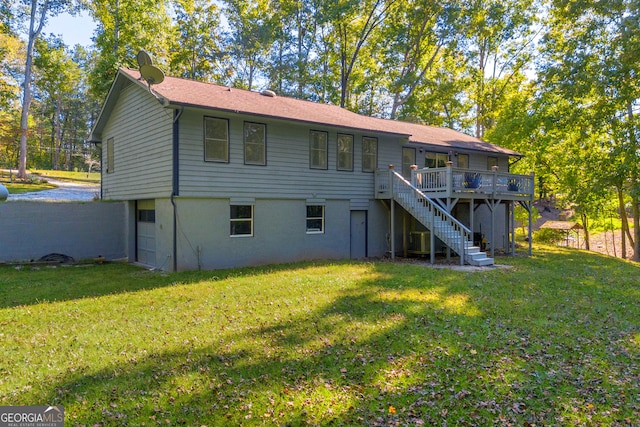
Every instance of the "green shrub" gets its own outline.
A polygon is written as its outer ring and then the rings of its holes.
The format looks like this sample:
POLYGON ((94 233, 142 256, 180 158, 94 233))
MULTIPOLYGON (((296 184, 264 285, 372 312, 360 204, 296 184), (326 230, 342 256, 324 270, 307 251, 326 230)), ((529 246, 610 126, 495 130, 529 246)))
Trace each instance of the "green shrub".
POLYGON ((547 229, 539 229, 533 233, 533 237, 535 242, 547 244, 555 244, 559 242, 564 238, 563 233, 557 230, 547 229))

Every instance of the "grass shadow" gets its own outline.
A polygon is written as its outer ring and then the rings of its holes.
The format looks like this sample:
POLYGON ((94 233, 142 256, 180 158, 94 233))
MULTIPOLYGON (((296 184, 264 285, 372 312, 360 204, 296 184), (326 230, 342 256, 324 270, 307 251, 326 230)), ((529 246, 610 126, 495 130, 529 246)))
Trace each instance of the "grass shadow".
MULTIPOLYGON (((367 425, 511 425, 595 424, 624 425, 639 414, 639 348, 630 338, 640 333, 636 318, 638 304, 636 267, 606 261, 609 266, 623 270, 612 275, 626 281, 617 285, 598 285, 596 279, 606 274, 601 260, 576 258, 569 280, 556 274, 575 254, 561 253, 515 261, 513 269, 468 273, 395 263, 359 264, 353 281, 336 272, 299 266, 290 271, 268 268, 254 270, 236 280, 217 279, 205 287, 198 284, 197 275, 179 282, 194 285, 181 287, 172 299, 180 305, 157 307, 170 319, 157 330, 147 330, 153 310, 145 310, 132 330, 141 330, 141 341, 126 340, 117 347, 105 346, 104 351, 117 355, 101 366, 79 363, 74 369, 49 375, 37 386, 16 391, 0 403, 39 401, 64 405, 71 425, 367 425), (271 287, 252 289, 252 276, 274 281, 271 287), (236 305, 235 295, 252 292, 251 304, 236 305), (297 282, 294 291, 283 289, 283 279, 297 282)), ((114 324, 126 329, 124 320, 114 324)))

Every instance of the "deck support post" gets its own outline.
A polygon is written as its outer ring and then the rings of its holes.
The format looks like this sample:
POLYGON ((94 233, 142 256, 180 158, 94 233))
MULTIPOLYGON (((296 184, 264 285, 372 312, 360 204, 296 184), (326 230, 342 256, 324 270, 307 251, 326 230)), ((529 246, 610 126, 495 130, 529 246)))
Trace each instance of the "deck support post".
POLYGON ((491 234, 490 238, 491 246, 491 258, 495 258, 495 209, 501 202, 501 200, 488 200, 487 205, 491 212, 491 234))
POLYGON ((533 227, 532 220, 532 203, 529 203, 528 214, 528 242, 529 244, 528 253, 530 257, 532 254, 532 225, 533 227))
POLYGON ((431 264, 435 264, 435 234, 433 231, 433 226, 430 232, 430 260, 431 264))
POLYGON ((395 218, 395 206, 394 197, 395 199, 394 190, 394 167, 391 163, 389 166, 389 185, 391 197, 390 227, 390 242, 391 260, 395 259, 395 238, 394 234, 395 218))
POLYGON ((475 201, 472 197, 469 202, 469 212, 470 220, 469 218, 470 225, 469 227, 471 231, 472 235, 471 234, 472 243, 476 243, 474 241, 474 209, 475 201))
POLYGON ((516 256, 516 251, 515 247, 516 243, 515 234, 515 205, 513 201, 508 204, 508 215, 510 223, 509 230, 511 239, 511 250, 512 256, 516 256))

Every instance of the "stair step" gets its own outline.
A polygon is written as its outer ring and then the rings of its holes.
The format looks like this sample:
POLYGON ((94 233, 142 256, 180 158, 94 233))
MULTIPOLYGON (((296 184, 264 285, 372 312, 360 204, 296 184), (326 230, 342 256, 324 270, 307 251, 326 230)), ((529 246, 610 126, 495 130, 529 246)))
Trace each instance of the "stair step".
POLYGON ((489 266, 494 265, 494 261, 493 258, 483 257, 485 258, 475 259, 467 259, 468 264, 476 266, 489 266))

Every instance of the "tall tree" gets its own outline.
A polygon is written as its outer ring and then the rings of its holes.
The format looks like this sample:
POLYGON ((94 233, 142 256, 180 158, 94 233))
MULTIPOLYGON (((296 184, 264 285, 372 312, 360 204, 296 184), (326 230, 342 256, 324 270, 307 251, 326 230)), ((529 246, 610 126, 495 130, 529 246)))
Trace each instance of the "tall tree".
POLYGON ((222 79, 224 74, 222 47, 223 39, 221 35, 222 31, 219 18, 220 10, 216 3, 209 0, 175 0, 174 9, 175 31, 177 35, 173 41, 170 63, 170 70, 175 75, 192 79, 208 81, 217 81, 222 79))
POLYGON ((272 7, 271 2, 264 0, 255 1, 247 0, 224 0, 226 16, 231 29, 227 41, 227 50, 233 60, 231 73, 234 84, 251 90, 258 79, 265 76, 268 65, 269 53, 275 40, 275 35, 280 27, 279 18, 272 7))
POLYGON ((169 11, 169 0, 96 0, 90 2, 86 5, 97 24, 95 43, 97 51, 95 65, 91 71, 90 78, 91 92, 98 98, 102 99, 106 94, 117 70, 120 66, 138 68, 136 57, 139 50, 145 50, 150 53, 156 63, 163 67, 168 67, 173 34, 169 11))
MULTIPOLYGON (((36 85, 46 98, 41 101, 48 105, 48 109, 51 119, 52 168, 58 170, 62 167, 61 156, 64 145, 65 135, 74 133, 78 130, 82 131, 85 127, 78 129, 65 126, 71 122, 71 101, 74 93, 80 92, 80 70, 78 64, 74 62, 66 46, 61 39, 54 36, 47 39, 41 39, 36 43, 37 53, 34 59, 34 65, 36 69, 36 85)), ((73 143, 69 142, 66 147, 69 153, 66 158, 67 167, 70 160, 73 143)))
POLYGON ((22 72, 24 65, 25 58, 24 43, 15 35, 8 32, 0 32, 0 108, 6 108, 13 107, 19 96, 20 90, 19 90, 22 77, 22 72))
POLYGON ((475 137, 483 138, 486 130, 492 127, 494 123, 493 113, 507 90, 513 85, 519 85, 519 81, 515 80, 530 62, 535 40, 534 25, 537 13, 537 9, 533 0, 470 0, 464 3, 464 8, 461 15, 465 17, 461 23, 464 30, 464 39, 462 44, 470 61, 470 70, 474 84, 469 95, 475 105, 475 137))
MULTIPOLYGON (((539 80, 526 91, 512 92, 507 103, 498 112, 496 126, 487 132, 489 139, 528 155, 518 165, 534 166, 539 180, 541 196, 548 187, 555 194, 562 194, 565 201, 574 206, 588 232, 588 219, 602 214, 606 199, 619 199, 619 211, 623 219, 622 237, 637 245, 637 239, 630 235, 626 223, 625 202, 634 199, 640 176, 638 169, 638 130, 635 112, 639 93, 637 79, 630 78, 638 73, 637 64, 629 56, 638 46, 637 4, 629 1, 610 2, 605 5, 595 1, 563 1, 548 1, 548 29, 541 43, 541 62, 538 70, 539 80)), ((634 221, 639 217, 635 208, 634 221)), ((636 198, 632 206, 638 206, 636 198)))
POLYGON ((385 42, 382 47, 384 54, 384 63, 389 75, 389 93, 393 97, 390 114, 390 118, 396 118, 398 111, 415 93, 418 88, 427 80, 433 81, 440 61, 444 60, 443 54, 446 50, 453 51, 449 47, 456 32, 456 13, 459 9, 454 2, 435 2, 422 0, 414 1, 401 0, 397 2, 396 7, 392 9, 390 17, 384 26, 383 38, 385 42))
POLYGON ((20 144, 20 153, 18 169, 18 178, 26 178, 28 128, 29 112, 32 100, 32 67, 35 42, 40 36, 43 28, 49 16, 54 16, 63 11, 67 10, 71 10, 71 0, 24 0, 19 4, 25 7, 28 17, 27 44, 24 76, 21 121, 20 144))
POLYGON ((375 34, 388 15, 396 0, 342 0, 334 2, 327 2, 324 7, 323 14, 332 30, 334 45, 332 52, 336 54, 338 58, 340 82, 339 105, 344 108, 349 106, 350 89, 353 84, 353 75, 360 61, 364 61, 367 56, 366 52, 373 53, 374 49, 366 50, 367 43, 374 38, 375 34))

